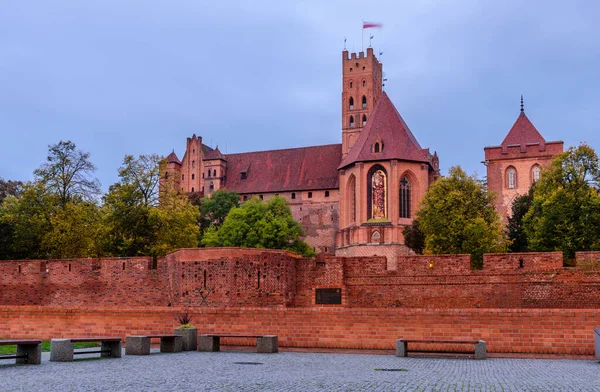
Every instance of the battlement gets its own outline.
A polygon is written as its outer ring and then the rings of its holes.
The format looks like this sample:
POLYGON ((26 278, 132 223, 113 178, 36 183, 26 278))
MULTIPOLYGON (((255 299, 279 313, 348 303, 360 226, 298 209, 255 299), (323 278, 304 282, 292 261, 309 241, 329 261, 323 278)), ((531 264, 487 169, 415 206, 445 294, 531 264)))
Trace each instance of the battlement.
POLYGON ((492 146, 484 147, 485 157, 485 161, 494 160, 510 160, 522 158, 527 158, 552 157, 563 152, 563 141, 551 141, 553 142, 539 143, 518 144, 501 146, 492 146))

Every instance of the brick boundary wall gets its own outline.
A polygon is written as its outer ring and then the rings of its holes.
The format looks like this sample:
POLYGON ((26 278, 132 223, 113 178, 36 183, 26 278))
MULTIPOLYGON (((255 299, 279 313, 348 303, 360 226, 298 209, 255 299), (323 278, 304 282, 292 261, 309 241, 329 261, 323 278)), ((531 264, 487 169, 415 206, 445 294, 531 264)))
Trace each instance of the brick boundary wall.
MULTIPOLYGON (((421 309, 313 308, 258 308, 254 307, 224 308, 140 307, 131 308, 107 307, 15 306, 0 306, 0 338, 49 338, 107 335, 125 336, 147 333, 169 333, 176 325, 174 315, 189 311, 200 333, 239 333, 278 334, 281 347, 385 349, 393 349, 397 338, 430 338, 481 339, 487 341, 489 353, 573 354, 593 355, 593 328, 600 327, 600 314, 597 309, 421 309)), ((224 344, 244 344, 240 341, 228 342, 224 344)))

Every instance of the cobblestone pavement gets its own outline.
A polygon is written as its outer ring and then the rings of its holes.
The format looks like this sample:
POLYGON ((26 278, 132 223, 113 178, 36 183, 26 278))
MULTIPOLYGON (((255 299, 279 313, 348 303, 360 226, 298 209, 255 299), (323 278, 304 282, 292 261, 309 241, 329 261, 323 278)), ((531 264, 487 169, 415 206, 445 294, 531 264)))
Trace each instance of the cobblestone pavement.
POLYGON ((85 391, 470 391, 600 391, 600 362, 593 360, 569 360, 494 358, 481 361, 465 358, 398 358, 393 355, 337 354, 285 352, 277 354, 263 354, 229 351, 217 353, 188 352, 172 354, 162 354, 153 349, 154 354, 149 356, 124 356, 119 359, 80 359, 70 363, 49 362, 49 353, 43 353, 42 365, 18 366, 7 360, 0 360, 0 391, 46 391, 50 392, 85 391))

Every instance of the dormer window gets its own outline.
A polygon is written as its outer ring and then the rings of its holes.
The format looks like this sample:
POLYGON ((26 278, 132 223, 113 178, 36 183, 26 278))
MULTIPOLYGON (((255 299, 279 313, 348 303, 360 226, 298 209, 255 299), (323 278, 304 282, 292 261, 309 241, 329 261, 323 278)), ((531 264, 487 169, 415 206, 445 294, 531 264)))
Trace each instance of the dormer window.
POLYGON ((349 100, 349 108, 351 111, 354 107, 354 102, 353 97, 350 97, 349 100))
POLYGON ((377 141, 374 145, 374 149, 373 149, 375 153, 379 153, 380 151, 380 145, 377 141))
POLYGON ((380 140, 377 141, 376 140, 372 146, 372 152, 374 153, 378 153, 383 152, 384 145, 382 141, 380 140))
POLYGON ((247 173, 248 172, 244 171, 242 172, 241 173, 241 179, 243 180, 247 179, 247 173))
POLYGON ((352 128, 354 127, 354 117, 352 116, 350 116, 349 123, 349 127, 352 128))
POLYGON ((367 101, 366 96, 363 96, 362 99, 362 108, 366 108, 367 106, 367 101))

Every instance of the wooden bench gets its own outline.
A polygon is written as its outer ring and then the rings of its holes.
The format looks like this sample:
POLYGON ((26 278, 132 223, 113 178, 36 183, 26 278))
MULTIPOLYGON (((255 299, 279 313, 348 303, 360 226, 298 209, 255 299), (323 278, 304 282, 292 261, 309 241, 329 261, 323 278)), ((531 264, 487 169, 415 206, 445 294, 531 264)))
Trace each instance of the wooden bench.
POLYGON ((445 340, 423 339, 399 339, 396 343, 396 356, 401 357, 408 357, 408 352, 425 353, 440 353, 463 354, 474 354, 474 359, 487 359, 486 342, 482 340, 445 340), (427 344, 431 343, 436 344, 448 344, 461 345, 474 344, 474 350, 470 351, 453 351, 431 350, 408 350, 408 343, 412 343, 427 344))
POLYGON ((41 364, 41 340, 36 340, 26 339, 24 340, 0 340, 0 345, 16 345, 17 347, 15 355, 0 355, 0 360, 5 359, 16 359, 17 364, 41 364))
POLYGON ((246 335, 224 334, 205 334, 199 336, 198 351, 209 352, 216 352, 220 351, 220 338, 256 338, 257 353, 278 353, 278 335, 246 335))
POLYGON ((56 339, 51 339, 51 350, 50 361, 61 362, 72 362, 74 355, 100 353, 102 357, 120 358, 122 355, 122 339, 118 337, 93 337, 89 338, 78 338, 56 339), (79 342, 100 342, 101 346, 100 350, 96 350, 74 351, 74 344, 79 342))
POLYGON ((173 353, 182 351, 182 336, 165 334, 166 335, 152 335, 130 336, 126 336, 126 349, 125 353, 128 355, 150 355, 150 344, 152 338, 160 339, 160 352, 166 352, 173 353))

